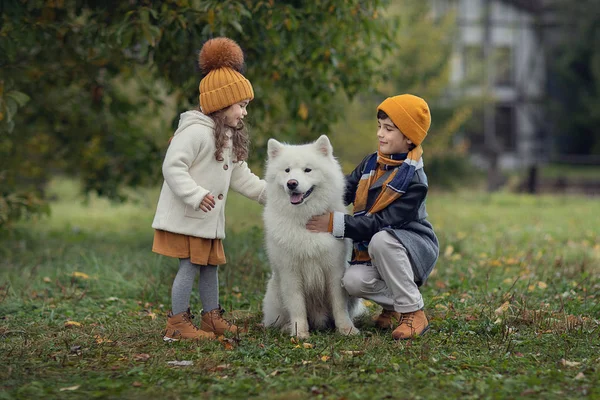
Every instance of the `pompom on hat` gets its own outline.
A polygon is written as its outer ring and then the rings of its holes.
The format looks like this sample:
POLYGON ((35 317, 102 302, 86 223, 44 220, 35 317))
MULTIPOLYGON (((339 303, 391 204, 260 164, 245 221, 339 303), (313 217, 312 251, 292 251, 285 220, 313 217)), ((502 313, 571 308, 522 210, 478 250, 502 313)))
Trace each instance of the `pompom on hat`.
POLYGON ((202 112, 208 114, 223 109, 243 100, 252 100, 254 96, 252 85, 241 73, 244 66, 244 57, 240 46, 233 40, 223 37, 218 37, 207 41, 203 46, 199 54, 199 65, 204 75, 199 86, 199 100, 202 112))
POLYGON ((399 128, 402 133, 416 145, 419 146, 426 136, 431 123, 431 117, 428 105, 422 98, 409 94, 404 94, 392 97, 389 97, 380 104, 377 109, 385 112, 395 125, 399 128))

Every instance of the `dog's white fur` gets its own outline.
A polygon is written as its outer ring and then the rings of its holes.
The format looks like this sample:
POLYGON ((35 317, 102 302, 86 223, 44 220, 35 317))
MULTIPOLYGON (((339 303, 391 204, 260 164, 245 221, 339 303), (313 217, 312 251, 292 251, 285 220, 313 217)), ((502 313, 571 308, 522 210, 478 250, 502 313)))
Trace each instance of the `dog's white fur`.
POLYGON ((307 230, 306 223, 313 216, 333 211, 345 211, 343 196, 345 185, 344 175, 339 164, 333 156, 333 149, 327 136, 322 135, 316 142, 303 145, 287 145, 270 138, 268 142, 268 160, 266 169, 267 199, 263 215, 265 228, 267 251, 272 271, 263 302, 264 325, 278 327, 294 336, 305 338, 309 336, 309 330, 327 328, 334 324, 338 332, 345 334, 359 334, 351 319, 365 310, 359 299, 350 297, 340 284, 346 265, 347 244, 342 240, 336 239, 329 233, 315 233, 307 230), (297 187, 290 189, 289 182, 297 182, 297 187))

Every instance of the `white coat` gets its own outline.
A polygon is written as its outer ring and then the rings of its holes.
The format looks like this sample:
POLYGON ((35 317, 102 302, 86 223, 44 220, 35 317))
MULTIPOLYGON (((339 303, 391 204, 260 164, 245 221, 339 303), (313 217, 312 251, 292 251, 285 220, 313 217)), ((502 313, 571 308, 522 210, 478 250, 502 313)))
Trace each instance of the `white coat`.
POLYGON ((229 187, 248 198, 264 203, 266 194, 265 189, 266 183, 250 171, 246 161, 234 162, 232 149, 230 145, 223 148, 222 161, 215 160, 214 125, 213 120, 199 111, 188 111, 181 114, 179 124, 166 153, 162 170, 164 179, 152 228, 182 234, 211 239, 225 237, 225 206, 229 187), (209 193, 213 194, 216 204, 212 210, 205 212, 199 208, 202 200, 209 193))

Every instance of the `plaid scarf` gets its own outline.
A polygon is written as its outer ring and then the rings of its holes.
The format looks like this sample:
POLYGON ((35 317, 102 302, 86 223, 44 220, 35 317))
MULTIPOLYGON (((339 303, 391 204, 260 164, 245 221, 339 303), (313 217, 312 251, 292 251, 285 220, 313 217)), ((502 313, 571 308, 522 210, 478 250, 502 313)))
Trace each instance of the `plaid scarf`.
MULTIPOLYGON (((373 154, 367 162, 364 169, 356 191, 353 212, 353 217, 362 216, 369 216, 384 209, 405 193, 417 170, 423 168, 423 163, 422 158, 423 150, 420 144, 408 153, 385 155, 379 152, 373 154), (393 170, 382 184, 382 189, 379 195, 369 210, 366 209, 369 188, 388 170, 393 170)), ((368 250, 369 241, 354 242, 354 248, 352 262, 366 262, 370 261, 368 250)))

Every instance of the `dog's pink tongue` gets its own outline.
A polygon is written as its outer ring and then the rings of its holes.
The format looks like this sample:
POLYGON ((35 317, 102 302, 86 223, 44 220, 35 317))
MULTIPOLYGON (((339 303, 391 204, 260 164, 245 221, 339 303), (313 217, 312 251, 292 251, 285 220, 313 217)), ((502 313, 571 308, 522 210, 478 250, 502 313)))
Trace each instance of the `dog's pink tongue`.
POLYGON ((301 202, 303 197, 303 194, 301 193, 294 193, 290 195, 290 200, 292 204, 297 204, 301 202))

